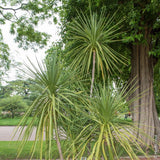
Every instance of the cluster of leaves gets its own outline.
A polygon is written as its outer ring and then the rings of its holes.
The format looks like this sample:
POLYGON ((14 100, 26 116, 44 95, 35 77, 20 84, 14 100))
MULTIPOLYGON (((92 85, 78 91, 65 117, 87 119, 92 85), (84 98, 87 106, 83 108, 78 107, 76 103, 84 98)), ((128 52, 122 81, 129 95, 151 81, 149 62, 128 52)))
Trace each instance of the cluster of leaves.
POLYGON ((9 69, 10 62, 9 55, 9 49, 8 45, 3 42, 3 36, 1 32, 1 28, 0 31, 0 78, 1 78, 5 71, 9 69))
POLYGON ((92 67, 92 58, 93 60, 92 52, 95 51, 96 55, 95 60, 96 58, 96 67, 97 75, 102 72, 102 78, 106 77, 106 72, 110 73, 114 72, 115 69, 119 71, 118 65, 116 64, 120 63, 124 64, 125 62, 125 57, 120 54, 110 47, 110 44, 120 41, 118 38, 121 33, 120 30, 122 26, 122 23, 123 19, 120 20, 116 23, 115 21, 116 13, 111 16, 110 17, 105 14, 105 11, 102 11, 99 17, 97 13, 90 13, 90 16, 86 16, 88 15, 82 13, 82 16, 79 15, 78 18, 71 23, 69 29, 69 36, 67 46, 66 45, 67 51, 67 55, 69 55, 70 59, 71 66, 74 68, 77 68, 77 66, 80 66, 82 73, 88 73, 92 67))

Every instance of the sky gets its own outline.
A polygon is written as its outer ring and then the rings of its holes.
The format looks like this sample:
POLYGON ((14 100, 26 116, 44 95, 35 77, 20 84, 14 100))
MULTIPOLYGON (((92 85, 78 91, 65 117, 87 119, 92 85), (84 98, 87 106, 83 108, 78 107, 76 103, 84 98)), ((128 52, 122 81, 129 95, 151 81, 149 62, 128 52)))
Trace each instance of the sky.
MULTIPOLYGON (((41 49, 40 49, 36 52, 30 49, 28 50, 24 50, 18 47, 18 43, 15 43, 14 40, 14 36, 9 33, 10 28, 10 24, 9 23, 0 26, 1 27, 4 39, 4 42, 8 44, 10 48, 10 58, 12 61, 13 62, 18 62, 22 63, 21 69, 22 68, 24 68, 24 63, 25 63, 29 64, 27 58, 28 57, 33 63, 36 62, 36 56, 38 60, 43 60, 45 57, 45 52, 49 47, 53 41, 55 42, 59 40, 60 39, 59 32, 60 30, 58 24, 56 25, 50 21, 45 21, 47 22, 40 23, 40 24, 37 28, 37 30, 44 32, 45 32, 51 35, 51 37, 49 41, 47 46, 45 48, 41 49)), ((17 79, 17 71, 20 72, 19 68, 15 67, 17 68, 10 67, 12 68, 6 73, 8 73, 8 77, 6 74, 4 77, 7 81, 11 81, 17 79)))

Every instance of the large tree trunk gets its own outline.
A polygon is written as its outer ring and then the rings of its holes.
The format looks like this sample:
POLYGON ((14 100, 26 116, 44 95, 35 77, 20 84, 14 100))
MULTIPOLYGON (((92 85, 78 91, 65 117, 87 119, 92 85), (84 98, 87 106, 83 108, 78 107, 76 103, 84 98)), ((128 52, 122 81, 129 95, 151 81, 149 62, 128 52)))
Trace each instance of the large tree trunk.
POLYGON ((135 78, 136 77, 137 86, 135 86, 139 88, 134 92, 133 96, 139 97, 133 103, 131 107, 133 120, 136 125, 139 129, 137 135, 137 137, 141 137, 148 145, 152 145, 152 140, 148 137, 143 135, 148 135, 153 138, 156 134, 159 138, 160 132, 159 121, 156 109, 153 88, 153 57, 149 55, 151 41, 150 34, 150 30, 147 28, 145 31, 145 38, 147 42, 147 43, 142 44, 137 42, 134 46, 133 44, 132 55, 132 59, 131 66, 132 64, 131 75, 131 79, 135 78), (146 133, 142 135, 141 132, 146 133))

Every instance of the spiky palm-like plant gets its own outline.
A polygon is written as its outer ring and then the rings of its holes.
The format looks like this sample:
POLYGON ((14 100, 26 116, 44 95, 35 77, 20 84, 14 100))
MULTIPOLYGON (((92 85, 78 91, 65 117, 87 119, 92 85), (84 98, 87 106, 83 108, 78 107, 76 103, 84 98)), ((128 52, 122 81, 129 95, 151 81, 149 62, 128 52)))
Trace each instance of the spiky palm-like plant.
POLYGON ((41 93, 33 103, 30 107, 21 121, 18 127, 22 125, 21 129, 21 133, 19 138, 22 138, 22 143, 20 147, 19 153, 20 153, 25 143, 28 139, 32 133, 34 127, 36 128, 36 132, 34 144, 32 150, 31 159, 36 148, 39 148, 40 152, 40 159, 42 159, 42 149, 44 145, 46 146, 46 150, 45 159, 52 159, 52 142, 54 138, 53 135, 55 130, 55 137, 57 145, 59 151, 60 159, 63 160, 63 156, 59 137, 59 133, 60 127, 58 127, 57 121, 59 118, 68 119, 65 115, 67 114, 67 104, 72 106, 72 97, 76 97, 78 93, 71 90, 70 87, 74 84, 75 80, 74 72, 68 72, 68 70, 63 68, 62 63, 58 60, 56 55, 52 55, 44 64, 38 63, 38 67, 30 61, 32 67, 28 67, 29 73, 35 82, 41 89, 41 93), (32 120, 26 128, 25 127, 29 114, 33 114, 32 120), (44 134, 45 136, 45 143, 44 142, 44 134))
POLYGON ((75 139, 73 145, 79 144, 78 152, 74 151, 71 152, 68 150, 75 159, 80 159, 85 156, 88 149, 88 144, 90 144, 90 153, 88 156, 87 160, 93 160, 93 159, 97 160, 102 159, 109 160, 120 159, 119 151, 124 150, 128 156, 132 159, 138 159, 138 156, 136 154, 136 149, 140 153, 146 155, 141 147, 145 145, 142 140, 138 139, 134 136, 136 132, 136 129, 132 122, 124 120, 124 109, 128 104, 133 102, 133 99, 127 102, 125 100, 129 94, 133 93, 133 90, 131 88, 128 92, 128 87, 125 87, 121 90, 116 89, 111 84, 106 87, 101 86, 95 89, 95 96, 89 99, 85 105, 87 112, 80 110, 80 112, 84 114, 89 120, 89 123, 83 129, 75 139))
POLYGON ((70 59, 72 60, 71 65, 74 68, 80 67, 82 72, 88 73, 91 68, 92 68, 92 75, 90 91, 90 96, 92 96, 93 88, 95 74, 96 68, 97 70, 97 74, 102 73, 103 80, 105 77, 106 71, 111 72, 115 69, 119 70, 117 64, 120 63, 124 63, 125 58, 110 47, 110 44, 114 42, 118 41, 118 37, 121 33, 120 30, 122 26, 122 20, 115 22, 115 13, 111 16, 107 16, 103 10, 102 12, 99 16, 97 13, 90 13, 90 15, 82 14, 84 13, 79 14, 78 18, 73 21, 69 26, 69 41, 68 46, 69 50, 67 54, 70 59))

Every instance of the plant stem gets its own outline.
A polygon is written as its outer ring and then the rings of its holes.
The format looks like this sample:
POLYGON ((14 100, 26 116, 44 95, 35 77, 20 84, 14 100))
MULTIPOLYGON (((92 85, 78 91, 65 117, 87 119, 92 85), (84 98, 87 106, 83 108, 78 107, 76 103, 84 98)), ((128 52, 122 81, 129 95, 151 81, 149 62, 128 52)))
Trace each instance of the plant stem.
POLYGON ((56 127, 55 130, 55 137, 58 149, 59 150, 60 160, 64 160, 62 152, 61 145, 59 140, 58 131, 56 127))
POLYGON ((63 156, 60 142, 58 132, 57 124, 56 120, 56 116, 55 109, 54 110, 54 117, 55 131, 55 137, 58 149, 60 157, 60 160, 64 160, 63 156))
POLYGON ((94 80, 95 72, 95 64, 96 52, 97 51, 93 50, 93 61, 92 74, 91 86, 90 93, 90 97, 92 97, 93 89, 94 80))
POLYGON ((60 142, 58 132, 57 122, 56 117, 55 104, 55 97, 54 94, 52 99, 53 101, 53 115, 54 119, 55 131, 55 137, 58 149, 60 157, 60 160, 64 160, 63 156, 60 142))

